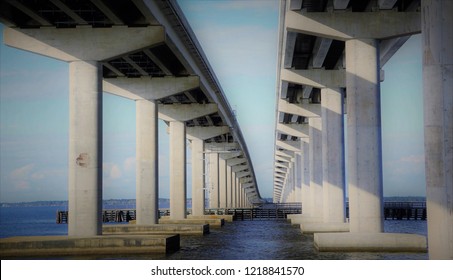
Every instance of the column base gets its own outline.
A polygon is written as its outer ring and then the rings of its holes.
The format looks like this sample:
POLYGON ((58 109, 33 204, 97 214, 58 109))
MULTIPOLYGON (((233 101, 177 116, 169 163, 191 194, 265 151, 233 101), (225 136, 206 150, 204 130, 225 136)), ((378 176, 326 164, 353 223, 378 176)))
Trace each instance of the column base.
POLYGON ((159 220, 159 224, 208 224, 212 229, 212 227, 219 228, 225 225, 225 220, 223 219, 197 219, 193 218, 183 219, 174 219, 162 217, 159 220))
POLYGON ((57 256, 100 256, 126 254, 134 254, 167 253, 176 251, 180 249, 180 235, 131 235, 72 237, 66 236, 22 236, 5 238, 0 241, 0 256, 3 260, 5 258, 42 257, 47 258, 57 256))
POLYGON ((292 215, 287 215, 287 219, 290 219, 292 225, 299 225, 305 223, 322 223, 323 219, 320 217, 313 217, 302 214, 290 214, 292 215))
POLYGON ((427 252, 427 239, 425 236, 413 234, 391 233, 314 233, 314 246, 319 251, 338 251, 347 252, 360 251, 383 252, 427 252))
POLYGON ((303 233, 325 233, 344 232, 349 232, 349 223, 303 223, 299 225, 302 232, 303 233))

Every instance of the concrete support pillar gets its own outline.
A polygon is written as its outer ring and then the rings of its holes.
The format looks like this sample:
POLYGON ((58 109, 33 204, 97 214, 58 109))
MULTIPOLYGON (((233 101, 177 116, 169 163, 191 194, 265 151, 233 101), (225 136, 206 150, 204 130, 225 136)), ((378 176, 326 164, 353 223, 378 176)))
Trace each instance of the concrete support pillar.
POLYGON ((380 90, 379 41, 374 39, 355 39, 346 41, 346 63, 347 107, 348 160, 349 201, 350 232, 383 232, 383 196, 382 173, 381 123, 380 108, 380 90))
POLYGON ((226 184, 227 192, 227 201, 226 208, 232 208, 232 201, 233 185, 233 181, 232 170, 231 166, 227 165, 226 167, 227 171, 227 186, 226 184))
POLYGON ((69 64, 69 151, 68 194, 69 200, 68 204, 69 215, 68 236, 89 236, 102 234, 102 67, 101 63, 94 61, 74 61, 69 64))
POLYGON ((309 146, 309 142, 307 138, 302 138, 301 144, 302 156, 302 214, 305 215, 310 216, 313 210, 313 201, 309 198, 311 197, 310 192, 310 169, 309 146))
POLYGON ((204 215, 205 211, 205 203, 204 176, 205 172, 204 151, 204 141, 195 137, 191 142, 192 154, 192 215, 197 216, 204 215))
POLYGON ((222 208, 226 208, 227 202, 227 167, 226 160, 219 158, 219 207, 222 208))
POLYGON ((236 177, 236 175, 235 175, 235 179, 236 183, 235 188, 235 198, 234 196, 235 202, 235 208, 239 208, 240 206, 239 200, 240 186, 239 178, 236 177))
POLYGON ((237 196, 238 202, 238 207, 241 208, 242 208, 242 200, 241 202, 242 194, 242 190, 240 186, 240 183, 238 186, 238 198, 237 196))
POLYGON ((301 202, 302 194, 302 157, 300 153, 296 153, 295 156, 295 167, 296 179, 295 181, 296 183, 295 202, 301 202))
POLYGON ((210 181, 209 185, 210 191, 210 208, 219 208, 220 204, 219 195, 219 154, 214 152, 212 152, 208 155, 210 156, 209 165, 209 173, 210 181))
POLYGON ((179 220, 186 218, 186 145, 186 128, 184 122, 176 121, 169 122, 170 146, 170 170, 169 168, 170 176, 170 218, 179 220))
POLYGON ((323 189, 322 185, 323 179, 322 152, 322 122, 321 118, 309 118, 309 131, 310 143, 309 147, 310 175, 310 198, 312 202, 312 211, 310 216, 315 220, 320 222, 323 218, 323 189))
POLYGON ((158 126, 157 107, 155 101, 143 100, 137 100, 136 103, 136 222, 138 225, 157 224, 159 211, 158 206, 158 126))
POLYGON ((453 120, 453 55, 452 51, 453 47, 453 1, 447 0, 423 0, 422 6, 423 77, 424 87, 424 122, 425 144, 425 162, 427 195, 428 245, 430 259, 453 259, 453 120))
POLYGON ((339 88, 334 89, 324 88, 321 91, 322 137, 323 184, 323 196, 324 200, 323 204, 324 208, 323 213, 324 217, 323 221, 329 223, 341 223, 345 222, 345 167, 344 138, 343 91, 339 88))

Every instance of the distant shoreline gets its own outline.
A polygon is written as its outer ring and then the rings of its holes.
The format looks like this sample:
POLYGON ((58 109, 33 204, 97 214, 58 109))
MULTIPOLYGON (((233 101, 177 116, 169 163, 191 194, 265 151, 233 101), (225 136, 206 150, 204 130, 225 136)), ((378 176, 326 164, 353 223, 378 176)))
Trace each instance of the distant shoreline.
MULTIPOLYGON (((54 206, 67 207, 68 203, 67 199, 62 201, 43 201, 21 202, 15 202, 11 203, 5 202, 0 202, 0 207, 27 207, 50 206, 54 206)), ((384 197, 384 201, 399 201, 397 202, 406 201, 426 201, 426 197, 418 196, 393 196, 391 197, 384 197)), ((135 204, 136 200, 134 199, 108 199, 103 201, 103 205, 122 205, 129 204, 127 205, 135 204)), ((167 198, 160 198, 159 201, 161 203, 167 203, 171 200, 167 198)), ((189 198, 187 202, 191 202, 191 198, 189 198)))

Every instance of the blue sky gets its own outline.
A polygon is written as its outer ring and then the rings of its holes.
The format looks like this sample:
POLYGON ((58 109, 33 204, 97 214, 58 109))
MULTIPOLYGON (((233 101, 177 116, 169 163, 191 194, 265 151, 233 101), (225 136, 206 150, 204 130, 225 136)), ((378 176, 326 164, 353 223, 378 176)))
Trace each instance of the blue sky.
MULTIPOLYGON (((2 43, 0 47, 0 202, 45 200, 67 200, 68 110, 68 67, 66 63, 7 47, 2 43)), ((192 1, 179 1, 182 8, 214 70, 229 101, 236 114, 251 155, 262 197, 272 197, 276 78, 278 11, 278 1, 192 1)), ((386 78, 381 86, 382 101, 384 192, 386 196, 403 195, 425 195, 421 60, 420 35, 410 39, 385 66, 386 78)), ((104 93, 104 165, 104 198, 135 198, 135 102, 104 93)), ((168 158, 168 137, 164 123, 159 124, 160 197, 169 197, 168 158)), ((189 151, 188 156, 188 187, 190 195, 190 172, 191 164, 189 151)))

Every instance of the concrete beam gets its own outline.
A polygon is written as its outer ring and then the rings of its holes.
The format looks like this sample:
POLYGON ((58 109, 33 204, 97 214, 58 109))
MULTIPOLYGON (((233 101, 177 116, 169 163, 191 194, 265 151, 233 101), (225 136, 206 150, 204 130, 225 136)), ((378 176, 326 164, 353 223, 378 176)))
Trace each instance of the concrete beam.
POLYGON ((308 125, 304 124, 284 124, 278 123, 276 129, 281 132, 285 134, 301 138, 307 138, 309 137, 308 132, 308 125))
POLYGON ((150 100, 156 100, 194 89, 200 87, 199 76, 191 76, 187 77, 152 77, 130 78, 123 77, 103 79, 103 91, 106 92, 133 100, 139 100, 143 99, 150 100))
POLYGON ((276 143, 276 145, 284 149, 295 152, 300 152, 300 141, 287 141, 277 140, 276 143))
POLYGON ((222 153, 222 152, 226 153, 230 153, 230 151, 237 152, 238 152, 239 147, 238 143, 228 143, 224 142, 222 143, 206 143, 205 145, 205 149, 207 152, 222 153))
POLYGON ((158 108, 159 114, 159 119, 162 119, 166 121, 182 121, 182 122, 194 119, 217 112, 218 109, 217 104, 159 104, 158 108))
POLYGON ((303 0, 290 0, 289 5, 289 9, 292 10, 300 10, 302 8, 303 0))
POLYGON ((250 168, 248 165, 236 165, 231 167, 232 172, 238 173, 238 172, 246 170, 250 168))
POLYGON ((278 111, 290 114, 302 116, 309 118, 314 117, 320 117, 321 112, 321 108, 319 104, 301 104, 289 103, 288 101, 280 99, 278 103, 278 111))
POLYGON ((242 185, 243 186, 248 183, 252 184, 253 185, 254 185, 253 178, 251 176, 247 175, 246 174, 244 179, 244 177, 238 178, 240 177, 236 176, 239 180, 239 181, 242 185))
POLYGON ((295 44, 297 36, 297 33, 293 32, 285 32, 286 37, 285 44, 284 62, 283 66, 285 67, 283 68, 291 68, 293 59, 295 44))
POLYGON ((72 18, 78 25, 88 25, 88 23, 70 8, 59 0, 50 0, 51 2, 61 10, 68 16, 72 18))
POLYGON ((404 37, 395 38, 387 40, 382 41, 380 44, 380 66, 383 67, 390 59, 404 44, 410 37, 411 36, 402 36, 404 37))
POLYGON ((294 153, 293 151, 281 150, 276 150, 275 154, 280 156, 292 158, 294 157, 294 153))
MULTIPOLYGON (((236 158, 243 155, 243 152, 239 151, 235 152, 233 152, 223 153, 219 154, 220 157, 225 160, 229 160, 235 158, 236 158)), ((231 166, 231 164, 227 163, 227 164, 231 166)))
POLYGON ((332 41, 332 39, 323 38, 321 37, 317 37, 314 45, 313 50, 312 64, 313 68, 321 68, 323 64, 331 45, 332 41))
POLYGON ((367 39, 383 39, 401 36, 416 34, 421 32, 421 18, 419 12, 362 12, 360 13, 346 12, 337 13, 333 12, 314 12, 306 13, 291 11, 287 11, 285 19, 286 30, 290 32, 295 32, 334 39, 343 41, 356 38, 367 39))
POLYGON ((4 28, 4 43, 9 46, 31 52, 68 62, 80 60, 101 61, 136 50, 141 49, 165 42, 165 32, 163 26, 134 27, 118 26, 114 26, 110 28, 96 28, 88 27, 66 28, 50 28, 28 29, 4 28))
POLYGON ((339 10, 343 10, 347 9, 348 5, 350 0, 333 0, 334 9, 339 10))
POLYGON ((291 168, 290 167, 291 162, 281 162, 275 161, 275 166, 279 166, 287 168, 291 168))
POLYGON ((345 69, 335 70, 312 69, 306 70, 282 69, 280 75, 281 75, 281 79, 295 84, 307 85, 312 87, 321 88, 330 87, 328 88, 346 87, 346 73, 345 69))
POLYGON ((234 158, 232 159, 228 159, 227 164, 231 166, 233 166, 245 163, 247 162, 247 159, 245 158, 234 158))
POLYGON ((393 8, 395 4, 396 4, 397 0, 378 0, 378 3, 379 9, 384 10, 394 9, 393 8))
POLYGON ((291 159, 286 157, 276 156, 275 159, 279 161, 290 162, 291 162, 291 159))
POLYGON ((228 133, 230 130, 228 126, 218 126, 202 127, 196 126, 194 127, 187 127, 186 130, 187 138, 191 140, 191 139, 196 138, 200 139, 205 140, 224 134, 228 133))
POLYGON ((246 184, 242 184, 242 186, 244 189, 249 188, 255 185, 252 183, 244 183, 246 184))

